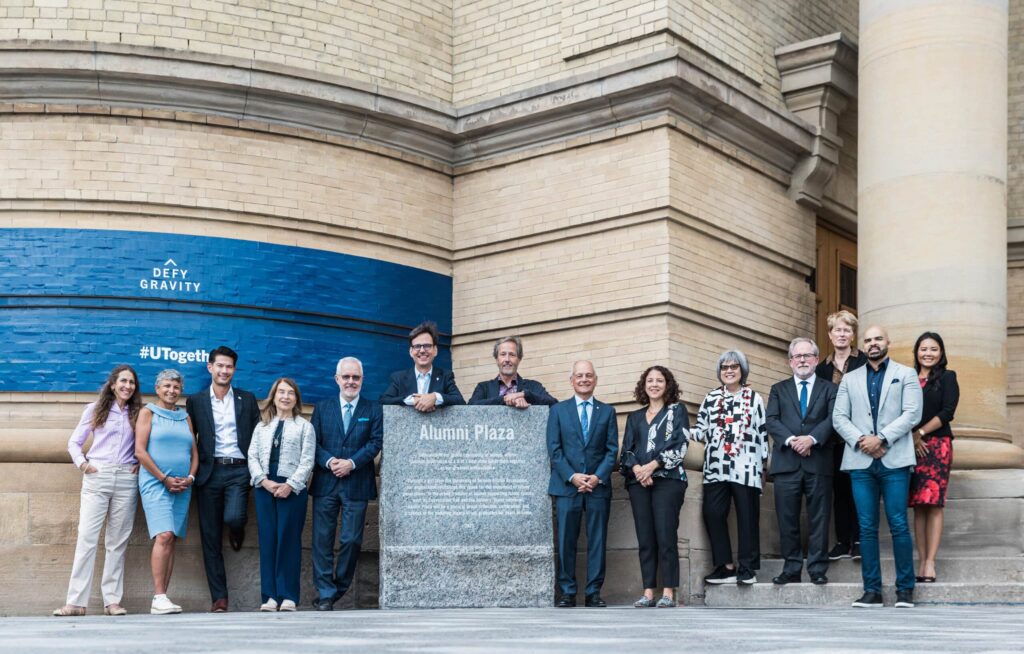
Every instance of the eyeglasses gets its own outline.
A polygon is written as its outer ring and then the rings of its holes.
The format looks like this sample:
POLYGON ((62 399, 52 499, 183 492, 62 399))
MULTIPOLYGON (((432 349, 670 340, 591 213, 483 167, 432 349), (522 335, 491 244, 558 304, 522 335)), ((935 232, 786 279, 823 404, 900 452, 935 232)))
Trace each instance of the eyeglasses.
POLYGON ((344 381, 358 381, 362 379, 362 375, 348 374, 346 375, 338 375, 338 377, 344 381))
POLYGON ((427 351, 432 349, 436 346, 433 344, 415 344, 410 346, 410 350, 411 349, 415 351, 427 351))
POLYGON ((729 371, 736 371, 741 369, 741 366, 738 364, 722 364, 719 369, 724 372, 729 371))
POLYGON ((812 359, 817 358, 818 355, 814 354, 796 354, 791 357, 791 359, 796 360, 808 360, 812 359))

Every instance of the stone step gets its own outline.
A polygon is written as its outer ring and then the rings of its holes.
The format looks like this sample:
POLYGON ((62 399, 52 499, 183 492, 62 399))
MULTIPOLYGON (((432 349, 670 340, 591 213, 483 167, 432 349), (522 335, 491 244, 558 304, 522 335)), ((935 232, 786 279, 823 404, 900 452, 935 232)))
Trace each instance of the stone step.
MULTIPOLYGON (((769 581, 746 586, 730 585, 706 585, 704 601, 705 606, 721 608, 799 608, 822 607, 848 608, 864 591, 860 583, 832 583, 822 586, 805 583, 776 586, 769 581)), ((974 583, 939 582, 931 584, 918 584, 914 592, 915 603, 919 605, 1024 605, 1024 583, 974 583)), ((886 606, 892 606, 895 600, 895 592, 890 583, 882 594, 886 606)))
MULTIPOLYGON (((1024 583, 1024 555, 1015 557, 959 557, 939 558, 936 562, 936 572, 940 582, 988 582, 1001 583, 1005 582, 1024 583)), ((849 559, 843 559, 836 561, 831 561, 827 575, 831 582, 858 583, 862 580, 860 562, 849 559)), ((780 559, 762 559, 758 577, 761 582, 770 582, 772 578, 781 573, 784 561, 780 559)), ((895 567, 893 558, 882 558, 882 581, 889 582, 895 579, 895 567)), ((803 581, 810 581, 805 566, 802 576, 803 581)), ((919 570, 915 558, 915 571, 919 570)))

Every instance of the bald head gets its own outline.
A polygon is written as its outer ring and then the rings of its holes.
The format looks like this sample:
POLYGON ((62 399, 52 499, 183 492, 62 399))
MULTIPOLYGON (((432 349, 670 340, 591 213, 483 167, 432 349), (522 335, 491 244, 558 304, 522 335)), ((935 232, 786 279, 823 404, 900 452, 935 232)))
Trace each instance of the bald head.
POLYGON ((890 343, 888 333, 883 327, 876 325, 871 325, 865 329, 863 338, 864 348, 870 363, 879 364, 887 357, 890 343))
POLYGON ((597 380, 597 376, 593 365, 590 361, 584 360, 580 360, 573 363, 570 382, 576 395, 583 399, 588 399, 593 395, 597 380))

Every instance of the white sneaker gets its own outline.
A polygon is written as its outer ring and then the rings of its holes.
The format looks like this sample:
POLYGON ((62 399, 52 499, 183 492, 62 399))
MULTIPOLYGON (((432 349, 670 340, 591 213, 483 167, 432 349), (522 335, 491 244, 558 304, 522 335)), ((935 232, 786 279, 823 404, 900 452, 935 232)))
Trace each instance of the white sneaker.
POLYGON ((285 611, 292 612, 296 611, 296 603, 290 599, 286 599, 282 601, 280 607, 280 611, 285 611))
POLYGON ((259 607, 259 611, 264 612, 274 612, 278 610, 278 604, 274 598, 270 598, 259 607))
POLYGON ((181 613, 182 608, 169 600, 166 595, 158 595, 153 597, 150 613, 160 615, 181 613))

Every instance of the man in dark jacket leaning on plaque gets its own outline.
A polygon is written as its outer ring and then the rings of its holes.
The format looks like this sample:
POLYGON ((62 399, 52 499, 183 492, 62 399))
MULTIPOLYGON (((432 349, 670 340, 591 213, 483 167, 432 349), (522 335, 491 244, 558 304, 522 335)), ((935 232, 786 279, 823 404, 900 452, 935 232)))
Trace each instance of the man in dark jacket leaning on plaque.
POLYGON ((575 576, 576 550, 581 518, 586 517, 587 543, 587 566, 586 607, 605 607, 606 603, 600 595, 605 573, 605 545, 612 492, 610 478, 618 450, 618 431, 615 409, 592 398, 598 377, 590 361, 577 361, 573 366, 570 379, 575 396, 552 406, 547 427, 547 445, 551 468, 549 494, 554 497, 557 521, 558 567, 558 587, 560 596, 556 603, 559 608, 576 607, 577 580, 575 576))
POLYGON ((497 364, 499 373, 496 378, 478 383, 469 402, 470 405, 503 405, 523 409, 533 405, 543 405, 550 406, 556 404, 557 400, 549 394, 540 382, 522 378, 518 373, 518 368, 523 356, 522 340, 517 336, 511 335, 499 339, 493 346, 493 356, 497 364))
POLYGON ((383 405, 400 405, 410 406, 421 412, 434 412, 439 406, 464 405, 465 401, 455 382, 454 373, 433 365, 438 352, 438 344, 439 336, 436 324, 430 321, 425 321, 410 331, 409 338, 409 353, 414 363, 414 368, 400 370, 391 374, 388 387, 378 401, 383 405))

